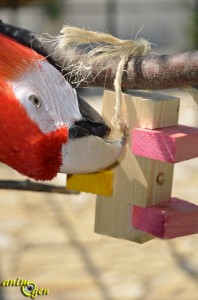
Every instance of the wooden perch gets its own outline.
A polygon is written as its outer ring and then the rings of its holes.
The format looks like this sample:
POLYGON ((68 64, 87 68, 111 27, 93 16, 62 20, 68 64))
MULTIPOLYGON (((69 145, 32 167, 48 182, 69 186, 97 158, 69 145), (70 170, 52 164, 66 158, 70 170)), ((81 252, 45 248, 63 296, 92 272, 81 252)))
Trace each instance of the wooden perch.
POLYGON ((0 189, 17 190, 24 191, 43 192, 51 193, 70 194, 79 194, 79 192, 67 190, 66 191, 65 187, 58 186, 45 184, 34 182, 33 182, 29 180, 22 181, 6 180, 0 180, 0 189))
MULTIPOLYGON (((174 88, 192 86, 198 85, 198 51, 192 51, 188 52, 170 55, 156 55, 142 56, 131 58, 126 66, 126 72, 124 72, 122 83, 122 89, 125 91, 129 89, 155 90, 160 89, 174 88)), ((114 81, 120 57, 111 63, 104 61, 96 65, 92 65, 90 73, 86 80, 80 83, 80 87, 85 87, 89 86, 98 87, 102 87, 113 90, 114 88, 114 81), (107 62, 110 67, 107 67, 107 62)), ((67 52, 63 55, 52 43, 43 41, 42 45, 47 51, 51 60, 55 62, 56 66, 61 67, 61 71, 65 77, 70 70, 67 66, 70 66, 70 57, 67 57, 67 52)), ((78 59, 82 59, 80 53, 78 59)), ((74 65, 75 61, 73 61, 74 65)))
MULTIPOLYGON (((141 56, 130 59, 126 67, 126 71, 123 77, 122 88, 125 92, 128 89, 142 89, 155 90, 160 89, 175 88, 198 85, 198 51, 192 51, 188 52, 171 55, 157 55, 141 56)), ((36 34, 30 31, 0 22, 0 32, 9 36, 21 43, 32 48, 43 56, 46 56, 50 63, 51 63, 65 75, 67 75, 71 64, 71 59, 67 53, 63 53, 57 48, 57 44, 51 39, 47 35, 40 37, 36 34)), ((92 65, 89 76, 85 82, 81 82, 80 87, 90 86, 97 87, 102 87, 110 89, 114 89, 114 80, 120 58, 118 56, 118 59, 112 62, 107 69, 107 62, 104 61, 97 65, 92 65)), ((78 60, 81 60, 81 53, 79 53, 78 60)))
MULTIPOLYGON (((136 57, 129 60, 124 73, 122 83, 122 87, 123 91, 130 89, 154 90, 161 89, 184 87, 198 85, 198 51, 193 51, 171 55, 153 55, 136 57)), ((80 87, 86 87, 90 86, 95 87, 102 87, 113 90, 114 88, 114 81, 119 61, 119 57, 117 61, 112 62, 111 67, 106 68, 106 62, 101 62, 101 64, 93 65, 90 74, 85 81, 80 83, 80 87)), ((54 53, 51 46, 50 57, 57 65, 62 66, 61 71, 66 76, 68 72, 69 59, 66 53, 64 57, 60 54, 57 48, 54 53)), ((50 47, 44 42, 43 43, 44 48, 50 47)))

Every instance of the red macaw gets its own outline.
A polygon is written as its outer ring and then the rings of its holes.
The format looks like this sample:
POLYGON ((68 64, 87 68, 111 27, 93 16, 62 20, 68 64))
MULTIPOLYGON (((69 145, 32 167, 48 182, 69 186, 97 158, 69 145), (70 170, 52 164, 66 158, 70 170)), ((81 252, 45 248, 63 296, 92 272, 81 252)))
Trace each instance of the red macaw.
POLYGON ((0 161, 10 166, 22 174, 37 180, 51 180, 58 172, 70 174, 94 172, 104 168, 114 163, 118 158, 124 146, 125 136, 118 141, 109 141, 103 138, 109 134, 110 130, 101 117, 88 106, 79 96, 74 88, 67 82, 62 74, 43 56, 29 47, 25 46, 4 34, 0 32, 0 148, 0 161))

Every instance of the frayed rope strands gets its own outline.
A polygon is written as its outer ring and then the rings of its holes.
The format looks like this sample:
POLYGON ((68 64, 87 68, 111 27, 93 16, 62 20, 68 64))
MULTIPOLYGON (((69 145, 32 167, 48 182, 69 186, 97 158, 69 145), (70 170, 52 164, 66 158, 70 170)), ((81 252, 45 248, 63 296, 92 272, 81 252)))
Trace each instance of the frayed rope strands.
POLYGON ((120 128, 121 131, 124 131, 126 127, 125 122, 121 115, 122 109, 121 110, 122 98, 122 79, 125 67, 130 57, 146 55, 146 54, 151 53, 151 46, 149 42, 144 39, 134 40, 121 40, 109 34, 87 30, 69 26, 64 26, 60 34, 56 39, 59 49, 71 57, 71 63, 69 73, 70 76, 75 78, 75 84, 87 80, 93 65, 101 64, 105 61, 107 63, 104 68, 108 68, 111 64, 115 63, 115 59, 120 60, 117 70, 114 84, 116 95, 115 114, 112 120, 112 125, 116 128, 120 128), (85 50, 80 56, 80 60, 75 64, 76 58, 79 54, 76 48, 88 45, 88 51, 85 50))

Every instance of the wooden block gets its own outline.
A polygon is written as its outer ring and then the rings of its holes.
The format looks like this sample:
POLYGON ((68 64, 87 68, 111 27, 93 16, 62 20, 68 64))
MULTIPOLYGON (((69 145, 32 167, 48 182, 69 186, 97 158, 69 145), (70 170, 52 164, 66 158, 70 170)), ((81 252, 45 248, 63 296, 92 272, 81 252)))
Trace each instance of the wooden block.
POLYGON ((146 129, 136 128, 133 130, 132 151, 135 155, 141 156, 167 162, 174 163, 184 161, 198 156, 198 128, 180 125, 173 126, 154 130, 150 130, 146 129))
POLYGON ((188 202, 177 198, 171 198, 170 200, 156 205, 151 207, 143 208, 139 206, 133 206, 132 213, 132 225, 137 228, 145 232, 147 232, 157 237, 164 239, 169 239, 182 236, 198 233, 198 206, 194 204, 188 202))
MULTIPOLYGON (((147 241, 153 237, 148 234, 131 227, 131 216, 130 211, 131 205, 149 206, 169 199, 171 196, 173 170, 173 164, 166 163, 136 156, 131 153, 131 137, 130 137, 124 154, 117 165, 113 167, 114 175, 114 180, 113 195, 108 198, 100 196, 97 197, 96 206, 95 232, 119 238, 126 239, 142 243, 147 241)), ((128 116, 127 119, 130 130, 143 124, 149 124, 148 126, 152 128, 177 123, 178 115, 178 111, 176 114, 176 106, 178 109, 178 99, 159 95, 159 103, 157 100, 158 94, 153 94, 154 101, 151 93, 137 92, 133 94, 122 94, 123 108, 123 116, 128 116), (175 110, 175 112, 170 118, 170 124, 168 114, 163 112, 163 108, 167 111, 175 110), (155 119, 152 114, 155 110, 155 119)), ((111 125, 111 119, 115 113, 114 109, 115 103, 115 93, 110 91, 105 91, 103 99, 103 116, 107 123, 111 125)), ((120 132, 112 128, 112 139, 120 138, 120 132)))
POLYGON ((67 178, 67 184, 66 186, 68 190, 75 190, 77 191, 91 193, 99 195, 110 196, 112 195, 113 187, 113 171, 109 170, 102 170, 104 171, 94 173, 86 174, 82 174, 68 175, 67 178))
POLYGON ((133 91, 127 93, 128 97, 133 96, 133 101, 137 101, 139 105, 138 106, 139 108, 136 112, 136 119, 139 125, 136 127, 152 129, 165 127, 174 125, 178 124, 179 109, 180 105, 180 99, 170 95, 161 94, 157 92, 153 92, 147 91, 148 92, 140 91, 133 91), (138 100, 144 100, 142 103, 138 100), (171 101, 171 106, 170 104, 171 101))

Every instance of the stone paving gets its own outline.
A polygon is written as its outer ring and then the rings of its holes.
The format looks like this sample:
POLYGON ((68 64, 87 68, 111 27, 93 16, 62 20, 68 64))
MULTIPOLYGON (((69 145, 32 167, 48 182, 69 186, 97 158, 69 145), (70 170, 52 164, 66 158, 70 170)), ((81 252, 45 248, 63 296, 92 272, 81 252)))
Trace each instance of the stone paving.
MULTIPOLYGON (((119 240, 95 234, 93 231, 95 203, 95 196, 83 193, 79 195, 65 195, 11 191, 0 191, 0 281, 19 278, 34 281, 38 289, 43 288, 49 289, 49 295, 37 296, 37 299, 58 300, 173 300, 177 298, 181 300, 198 300, 198 235, 179 238, 169 241, 163 241, 156 239, 142 245, 123 240, 119 240)), ((177 165, 175 171, 173 195, 197 203, 198 187, 197 188, 198 160, 194 159, 177 165)), ((25 299, 18 286, 0 287, 0 300, 20 300, 25 299)), ((0 165, 0 179, 25 179, 14 171, 3 165, 0 165)), ((53 182, 63 185, 66 177, 60 174, 53 182)))

